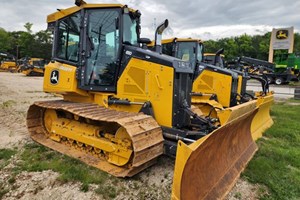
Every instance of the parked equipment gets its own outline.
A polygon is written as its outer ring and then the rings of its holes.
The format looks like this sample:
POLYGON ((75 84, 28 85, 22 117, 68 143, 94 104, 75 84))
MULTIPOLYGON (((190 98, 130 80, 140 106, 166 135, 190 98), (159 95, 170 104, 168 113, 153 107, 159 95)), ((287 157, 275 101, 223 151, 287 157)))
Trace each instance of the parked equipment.
POLYGON ((44 74, 44 72, 45 60, 41 58, 26 58, 19 67, 19 71, 20 71, 27 76, 43 76, 44 74))
MULTIPOLYGON (((270 108, 273 102, 273 96, 272 92, 269 92, 269 88, 266 76, 258 75, 249 73, 245 73, 237 70, 233 70, 225 69, 224 57, 223 53, 224 49, 221 49, 214 54, 203 54, 203 44, 200 39, 184 38, 173 38, 162 40, 162 45, 163 53, 189 61, 196 69, 194 73, 192 93, 192 105, 199 107, 205 116, 212 116, 218 119, 221 125, 227 123, 230 118, 228 114, 232 112, 233 119, 238 116, 238 109, 235 109, 235 106, 257 99, 256 100, 259 111, 255 116, 251 124, 251 130, 252 136, 255 140, 261 137, 263 132, 273 124, 272 118, 270 116, 270 108), (247 93, 246 90, 247 80, 254 79, 258 81, 262 84, 262 91, 258 92, 253 96, 247 93)), ((148 46, 153 47, 153 42, 148 46)))
POLYGON ((4 71, 15 72, 17 71, 17 66, 16 59, 13 55, 5 53, 0 53, 0 57, 2 57, 5 59, 1 61, 0 70, 0 71, 4 71))
POLYGON ((269 84, 275 83, 275 84, 279 85, 289 83, 289 82, 294 80, 298 80, 297 76, 292 69, 292 68, 288 67, 282 68, 284 67, 279 67, 275 64, 267 61, 256 59, 249 57, 241 56, 243 57, 238 58, 230 63, 227 67, 236 69, 249 72, 249 73, 261 75, 263 74, 267 77, 269 84))
POLYGON ((275 72, 280 73, 287 71, 290 71, 293 76, 291 80, 294 81, 299 81, 300 73, 300 55, 295 53, 287 53, 285 54, 276 54, 274 59, 275 67, 275 72))
POLYGON ((225 56, 221 53, 223 53, 224 49, 220 49, 218 52, 214 53, 204 53, 203 62, 206 63, 217 66, 223 68, 224 68, 226 64, 224 58, 225 56))
MULTIPOLYGON (((224 197, 245 165, 251 158, 257 148, 255 143, 252 139, 250 128, 252 119, 258 110, 256 100, 247 102, 236 107, 238 115, 227 114, 223 116, 230 118, 226 124, 222 125, 213 116, 204 116, 200 109, 191 105, 192 82, 195 69, 190 63, 170 56, 160 54, 161 46, 160 40, 162 32, 169 25, 167 20, 156 29, 156 53, 140 47, 145 45, 151 40, 140 38, 140 12, 119 4, 90 4, 76 0, 76 7, 60 10, 48 16, 48 25, 54 32, 53 59, 45 68, 44 83, 44 91, 62 94, 64 100, 35 102, 29 109, 27 115, 27 126, 32 137, 35 141, 60 152, 79 159, 88 164, 119 177, 132 176, 155 163, 157 157, 164 153, 171 156, 176 156, 172 198, 177 199, 219 198, 224 197)), ((212 82, 215 77, 211 76, 212 82)))

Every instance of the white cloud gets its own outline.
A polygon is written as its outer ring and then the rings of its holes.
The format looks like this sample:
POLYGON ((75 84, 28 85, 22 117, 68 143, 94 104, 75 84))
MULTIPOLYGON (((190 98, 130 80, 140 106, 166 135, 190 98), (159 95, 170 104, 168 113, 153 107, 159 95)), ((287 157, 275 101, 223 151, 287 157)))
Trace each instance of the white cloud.
MULTIPOLYGON (((168 17, 170 24, 170 30, 164 35, 168 37, 199 37, 205 40, 221 38, 231 36, 235 36, 246 33, 250 35, 257 34, 263 34, 268 31, 272 31, 272 27, 285 27, 294 26, 296 31, 300 31, 300 14, 299 10, 300 5, 300 1, 285 0, 283 7, 282 2, 270 0, 230 0, 224 1, 218 0, 214 1, 198 0, 191 1, 173 0, 164 0, 166 1, 154 0, 143 1, 137 0, 118 0, 114 3, 126 4, 142 12, 142 36, 153 39, 154 35, 154 23, 158 24, 168 17)), ((65 1, 57 0, 40 0, 32 3, 27 0, 11 0, 1 2, 0 22, 0 26, 9 31, 25 30, 24 25, 27 21, 33 23, 33 31, 37 31, 46 29, 46 16, 51 13, 56 11, 57 8, 66 8, 74 5, 72 0, 65 1)), ((89 3, 99 3, 99 0, 85 0, 89 3)), ((101 0, 102 3, 111 3, 111 0, 101 0)))

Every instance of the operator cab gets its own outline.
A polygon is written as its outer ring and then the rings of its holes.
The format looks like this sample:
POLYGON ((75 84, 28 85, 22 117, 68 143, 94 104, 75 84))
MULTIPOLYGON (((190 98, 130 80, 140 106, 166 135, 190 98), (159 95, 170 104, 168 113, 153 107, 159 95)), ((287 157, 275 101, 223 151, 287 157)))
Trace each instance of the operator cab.
POLYGON ((122 5, 116 4, 112 4, 107 7, 99 8, 93 8, 85 7, 70 15, 57 21, 55 25, 55 32, 53 59, 63 63, 69 64, 77 67, 77 78, 79 83, 78 87, 84 90, 115 92, 117 81, 123 44, 134 46, 138 46, 139 33, 140 29, 140 15, 139 11, 134 11, 122 5))
POLYGON ((168 43, 168 42, 162 44, 162 50, 163 54, 169 55, 180 59, 184 61, 188 61, 189 62, 193 65, 192 68, 197 69, 195 67, 199 65, 200 61, 201 63, 203 59, 203 50, 204 52, 203 44, 197 40, 198 41, 194 41, 190 39, 186 39, 186 41, 182 41, 178 42, 177 41, 176 37, 172 43, 168 43))

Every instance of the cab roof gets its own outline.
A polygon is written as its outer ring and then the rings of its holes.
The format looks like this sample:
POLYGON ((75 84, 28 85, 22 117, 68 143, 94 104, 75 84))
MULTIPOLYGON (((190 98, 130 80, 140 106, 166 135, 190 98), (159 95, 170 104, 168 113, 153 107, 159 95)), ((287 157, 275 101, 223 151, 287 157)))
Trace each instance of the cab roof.
MULTIPOLYGON (((49 23, 54 22, 58 20, 74 13, 82 9, 89 8, 123 8, 128 6, 121 4, 83 4, 80 6, 75 6, 64 9, 57 9, 58 11, 48 15, 47 18, 47 23, 49 23)), ((130 12, 135 12, 135 10, 130 8, 129 9, 130 12)))
POLYGON ((163 39, 162 42, 163 44, 168 43, 175 42, 179 41, 177 42, 196 42, 201 43, 203 42, 199 39, 189 38, 191 37, 187 38, 179 38, 173 37, 175 38, 163 39))

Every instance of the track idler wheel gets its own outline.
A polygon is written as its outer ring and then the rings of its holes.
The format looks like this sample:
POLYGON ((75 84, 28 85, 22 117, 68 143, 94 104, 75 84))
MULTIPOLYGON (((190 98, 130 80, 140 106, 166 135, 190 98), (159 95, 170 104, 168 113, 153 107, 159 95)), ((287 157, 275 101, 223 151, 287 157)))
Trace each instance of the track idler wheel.
POLYGON ((111 153, 107 152, 105 153, 107 161, 118 166, 122 166, 128 163, 131 158, 131 155, 133 155, 126 152, 132 151, 131 139, 129 135, 124 127, 120 127, 116 132, 115 137, 109 139, 111 140, 119 147, 117 151, 120 153, 117 155, 116 156, 115 152, 111 153))
POLYGON ((48 134, 52 133, 51 132, 51 128, 54 121, 58 119, 56 118, 58 118, 55 110, 50 109, 46 109, 44 113, 44 125, 46 129, 48 134))

